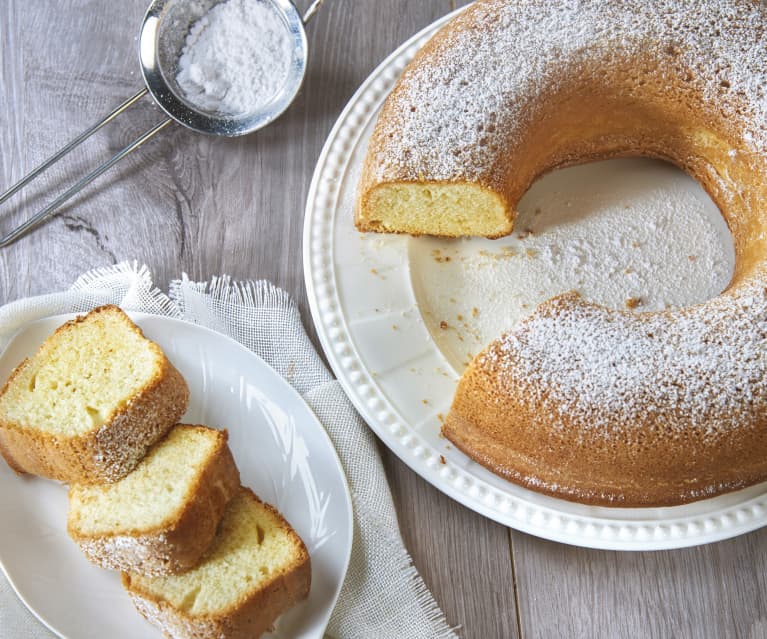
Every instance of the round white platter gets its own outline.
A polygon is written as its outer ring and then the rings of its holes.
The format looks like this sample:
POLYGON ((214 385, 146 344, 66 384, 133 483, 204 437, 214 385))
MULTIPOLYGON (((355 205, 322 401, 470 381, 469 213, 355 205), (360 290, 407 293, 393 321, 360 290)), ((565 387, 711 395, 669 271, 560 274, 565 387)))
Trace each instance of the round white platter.
MULTIPOLYGON (((496 306, 496 292, 483 287, 467 307, 466 300, 451 300, 448 293, 429 296, 434 279, 424 265, 450 257, 453 264, 477 264, 471 260, 491 250, 470 243, 484 240, 452 241, 358 233, 353 226, 353 206, 362 160, 378 110, 407 63, 451 14, 436 22, 404 43, 369 76, 346 106, 331 132, 316 167, 307 202, 304 235, 304 269, 312 316, 328 360, 350 399, 380 439, 406 464, 441 491, 471 509, 515 529, 560 542, 594 548, 629 550, 667 549, 707 543, 739 535, 767 524, 767 484, 678 507, 629 509, 587 506, 542 495, 500 479, 455 449, 439 434, 442 417, 448 412, 463 360, 494 336, 495 325, 468 320, 465 308, 445 322, 438 316, 455 301, 484 318, 496 306), (464 354, 455 349, 465 341, 469 346, 464 354)), ((731 259, 732 246, 719 214, 691 180, 669 168, 642 160, 620 160, 593 167, 578 167, 575 182, 600 176, 607 183, 626 168, 620 162, 634 162, 630 170, 646 178, 630 184, 624 195, 629 203, 642 199, 650 209, 654 196, 648 175, 660 178, 682 207, 698 202, 698 226, 709 230, 693 239, 694 252, 684 256, 693 267, 713 237, 721 240, 720 254, 698 261, 715 271, 714 290, 692 291, 692 299, 680 298, 677 303, 691 303, 715 294, 726 284, 731 265, 723 264, 721 254, 731 259)), ((444 282, 444 290, 471 291, 471 278, 464 277, 463 289, 453 281, 444 282)), ((460 279, 460 266, 450 271, 435 271, 460 279)), ((494 251, 506 252, 504 245, 494 244, 494 251)), ((700 268, 693 276, 707 278, 700 268)), ((662 298, 652 302, 662 306, 662 298)))
MULTIPOLYGON (((235 341, 211 330, 179 320, 140 313, 129 313, 148 338, 157 342, 189 383, 190 405, 182 421, 228 429, 230 447, 240 470, 242 484, 279 509, 306 543, 312 561, 312 584, 309 598, 278 618, 273 637, 283 639, 321 639, 343 582, 350 556, 353 532, 351 503, 344 471, 326 431, 297 392, 260 358, 235 341)), ((103 570, 89 563, 66 533, 67 501, 65 485, 32 476, 18 476, 0 459, 0 565, 22 602, 51 630, 64 639, 125 639, 162 637, 162 633, 140 617, 120 583, 119 573, 103 570)), ((51 317, 31 323, 14 336, 0 358, 0 379, 5 380, 20 361, 31 354, 50 333, 73 315, 51 317)))

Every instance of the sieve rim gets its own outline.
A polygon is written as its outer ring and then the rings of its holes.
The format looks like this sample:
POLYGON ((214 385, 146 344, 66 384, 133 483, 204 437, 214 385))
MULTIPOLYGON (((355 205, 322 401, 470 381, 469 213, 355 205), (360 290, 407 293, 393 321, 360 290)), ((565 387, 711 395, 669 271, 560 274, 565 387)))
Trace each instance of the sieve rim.
POLYGON ((241 114, 212 113, 196 106, 173 88, 166 78, 159 60, 161 27, 163 19, 168 15, 168 9, 178 3, 190 0, 153 0, 143 18, 138 38, 139 58, 141 70, 145 85, 156 103, 170 118, 187 128, 203 134, 231 137, 246 135, 264 127, 280 116, 292 103, 301 87, 306 72, 308 48, 304 24, 301 16, 290 0, 265 0, 281 15, 291 40, 292 57, 287 76, 281 88, 269 101, 252 112, 241 114))

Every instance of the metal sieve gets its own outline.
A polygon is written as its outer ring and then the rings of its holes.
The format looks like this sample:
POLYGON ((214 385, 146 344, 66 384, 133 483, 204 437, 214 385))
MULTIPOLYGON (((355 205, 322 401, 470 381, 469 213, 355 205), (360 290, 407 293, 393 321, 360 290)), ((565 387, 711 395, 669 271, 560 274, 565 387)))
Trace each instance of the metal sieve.
POLYGON ((293 101, 303 82, 307 61, 307 41, 304 27, 316 14, 325 0, 314 0, 302 16, 290 0, 266 0, 280 16, 292 43, 292 56, 287 77, 280 90, 266 103, 253 112, 235 115, 202 109, 185 98, 176 81, 177 64, 190 26, 222 0, 154 0, 146 11, 139 34, 139 58, 145 87, 117 107, 113 111, 83 132, 0 195, 0 205, 11 197, 100 129, 123 113, 149 93, 167 117, 145 132, 101 165, 94 169, 39 211, 0 239, 0 248, 7 246, 37 226, 65 202, 173 121, 200 133, 231 137, 249 134, 265 126, 277 118, 293 101))

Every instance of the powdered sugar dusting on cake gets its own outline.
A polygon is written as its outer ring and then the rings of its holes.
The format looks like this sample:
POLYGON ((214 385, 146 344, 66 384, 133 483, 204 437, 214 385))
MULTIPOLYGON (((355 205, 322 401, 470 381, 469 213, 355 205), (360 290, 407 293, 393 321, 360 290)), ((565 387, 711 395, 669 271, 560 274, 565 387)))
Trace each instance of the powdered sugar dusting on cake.
POLYGON ((678 312, 638 314, 612 311, 587 303, 574 296, 557 297, 538 308, 537 312, 478 356, 478 366, 489 366, 498 373, 499 385, 514 384, 517 400, 544 406, 551 426, 563 425, 562 416, 584 428, 598 428, 607 436, 617 423, 624 429, 651 417, 661 429, 702 428, 711 433, 727 430, 762 419, 767 395, 767 290, 756 281, 740 288, 737 297, 728 293, 710 302, 678 312))
POLYGON ((672 73, 685 76, 680 91, 694 103, 705 105, 714 99, 727 118, 742 123, 741 144, 760 154, 767 150, 767 102, 761 69, 767 56, 767 41, 763 36, 767 10, 763 3, 731 0, 654 0, 640 3, 634 2, 521 0, 514 2, 480 1, 466 11, 476 26, 464 20, 426 54, 434 64, 416 64, 405 71, 395 91, 397 99, 388 101, 376 132, 380 150, 371 166, 377 180, 404 179, 451 180, 460 176, 471 179, 501 178, 493 174, 509 167, 488 167, 489 156, 513 142, 515 134, 535 117, 541 94, 553 94, 571 78, 600 72, 614 63, 629 62, 640 56, 657 59, 659 74, 672 73))

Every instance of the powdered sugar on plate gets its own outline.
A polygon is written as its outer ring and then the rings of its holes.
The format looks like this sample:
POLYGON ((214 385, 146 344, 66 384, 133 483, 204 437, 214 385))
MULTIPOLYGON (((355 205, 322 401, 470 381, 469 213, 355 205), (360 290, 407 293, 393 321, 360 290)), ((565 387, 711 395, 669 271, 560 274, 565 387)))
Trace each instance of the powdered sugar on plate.
POLYGON ((290 34, 280 15, 269 2, 262 0, 228 0, 215 6, 192 25, 178 62, 177 82, 187 99, 199 108, 233 115, 251 113, 268 103, 285 83, 292 57, 290 34))

